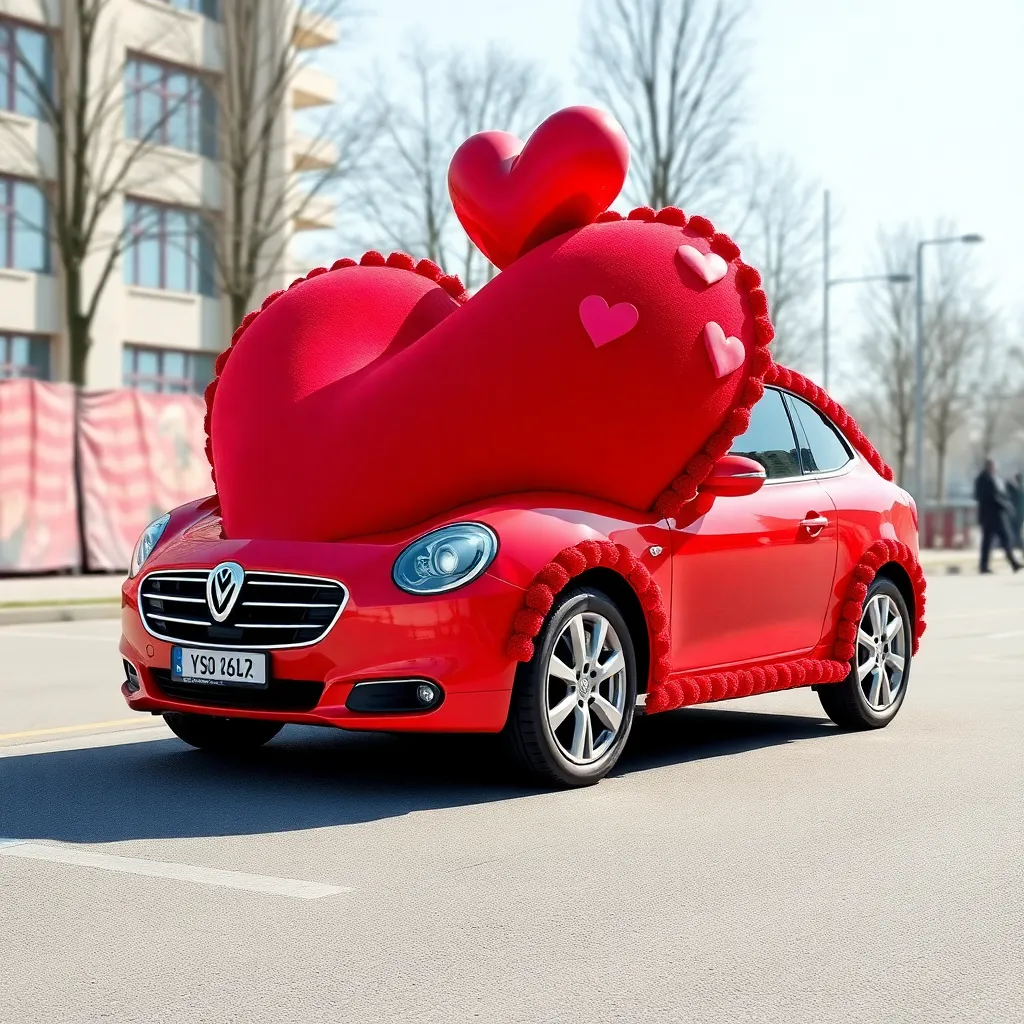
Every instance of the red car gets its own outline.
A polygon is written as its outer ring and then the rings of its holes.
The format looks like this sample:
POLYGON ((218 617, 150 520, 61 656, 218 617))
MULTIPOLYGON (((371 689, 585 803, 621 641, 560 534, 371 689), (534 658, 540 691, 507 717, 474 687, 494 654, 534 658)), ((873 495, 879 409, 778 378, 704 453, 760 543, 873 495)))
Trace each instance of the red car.
POLYGON ((123 594, 123 693, 130 708, 161 714, 175 734, 196 747, 224 751, 254 747, 271 739, 287 722, 364 730, 505 733, 526 767, 540 780, 570 786, 596 782, 616 764, 638 714, 706 701, 812 683, 828 716, 842 728, 879 728, 893 720, 906 696, 912 654, 922 626, 923 585, 917 565, 916 509, 908 493, 882 478, 823 414, 792 393, 770 387, 754 408, 750 424, 678 519, 665 520, 571 495, 528 494, 481 501, 399 533, 334 543, 226 539, 214 497, 178 508, 143 532, 123 594))

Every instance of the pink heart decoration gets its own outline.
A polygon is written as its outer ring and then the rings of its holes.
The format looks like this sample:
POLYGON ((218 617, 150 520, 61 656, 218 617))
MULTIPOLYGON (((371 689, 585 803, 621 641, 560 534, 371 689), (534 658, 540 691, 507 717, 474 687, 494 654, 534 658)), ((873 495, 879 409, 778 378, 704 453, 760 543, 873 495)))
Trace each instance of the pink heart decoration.
POLYGON ((707 285, 711 285, 725 277, 728 269, 727 263, 724 258, 715 253, 703 253, 693 246, 684 244, 678 248, 678 253, 684 263, 694 271, 707 285))
POLYGON ((707 349, 716 377, 721 378, 733 372, 743 364, 746 354, 743 344, 740 339, 732 336, 727 337, 724 330, 717 322, 711 321, 705 326, 705 341, 707 349))
POLYGON ((581 303, 579 308, 580 320, 596 349, 626 334, 637 324, 639 316, 637 308, 629 302, 622 302, 610 307, 604 298, 598 295, 589 295, 581 303))

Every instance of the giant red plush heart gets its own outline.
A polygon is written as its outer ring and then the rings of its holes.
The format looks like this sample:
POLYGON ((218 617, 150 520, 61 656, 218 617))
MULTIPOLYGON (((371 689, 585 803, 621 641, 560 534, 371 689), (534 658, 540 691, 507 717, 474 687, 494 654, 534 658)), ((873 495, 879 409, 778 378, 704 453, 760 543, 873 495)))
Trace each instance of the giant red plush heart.
POLYGON ((533 248, 462 305, 429 278, 410 272, 411 260, 395 258, 396 267, 348 266, 310 278, 279 296, 249 323, 220 370, 211 412, 212 453, 226 531, 230 536, 328 540, 378 533, 415 524, 477 498, 535 490, 553 490, 590 495, 637 509, 671 510, 673 496, 689 497, 734 436, 744 430, 770 360, 765 348, 772 334, 757 273, 739 262, 735 247, 703 220, 669 210, 586 225, 533 248), (580 319, 581 302, 597 295, 612 309, 625 302, 638 310, 635 327, 597 347, 580 319), (737 370, 718 378, 704 339, 710 321, 742 344, 745 356, 737 370), (677 252, 682 243, 728 260, 727 276, 709 286, 694 273, 681 273, 677 252))
POLYGON ((510 133, 491 131, 475 135, 458 147, 448 173, 449 190, 457 217, 476 246, 499 268, 505 268, 530 248, 570 229, 589 224, 614 201, 624 183, 629 163, 628 141, 618 123, 598 109, 571 106, 552 115, 537 128, 525 145, 510 133))

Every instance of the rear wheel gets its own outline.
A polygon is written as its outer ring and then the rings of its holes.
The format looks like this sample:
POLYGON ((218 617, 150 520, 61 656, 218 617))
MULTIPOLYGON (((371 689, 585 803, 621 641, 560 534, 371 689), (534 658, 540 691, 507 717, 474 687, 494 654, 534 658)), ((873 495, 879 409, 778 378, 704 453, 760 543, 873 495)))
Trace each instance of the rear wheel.
POLYGON ((240 753, 258 748, 274 737, 283 727, 283 723, 253 719, 231 718, 168 711, 163 717, 167 725, 180 739, 197 748, 217 753, 240 753))
POLYGON ((636 664, 632 640, 622 614, 606 595, 592 588, 572 588, 555 604, 535 642, 535 657, 518 670, 506 732, 517 757, 533 778, 548 785, 575 787, 594 784, 606 775, 618 760, 631 729, 637 694, 636 664))
POLYGON ((884 727, 896 716, 904 700, 909 680, 912 642, 912 627, 909 613, 901 592, 891 580, 880 576, 872 584, 865 599, 849 675, 843 683, 822 686, 817 690, 820 702, 828 717, 840 727, 848 729, 871 729, 884 727))

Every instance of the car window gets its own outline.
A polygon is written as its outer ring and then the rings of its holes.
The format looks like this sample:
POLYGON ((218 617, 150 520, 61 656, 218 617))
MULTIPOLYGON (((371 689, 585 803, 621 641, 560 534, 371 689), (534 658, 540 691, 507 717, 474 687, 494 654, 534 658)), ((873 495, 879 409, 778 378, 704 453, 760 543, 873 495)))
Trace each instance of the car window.
POLYGON ((731 453, 753 459, 764 466, 768 479, 800 476, 801 472, 793 430, 781 394, 773 389, 766 389, 763 398, 752 408, 750 423, 745 433, 734 440, 731 453))
POLYGON ((796 419, 800 436, 801 455, 804 472, 828 472, 840 469, 848 463, 852 457, 849 449, 834 427, 825 416, 807 402, 790 395, 788 399, 796 419))

